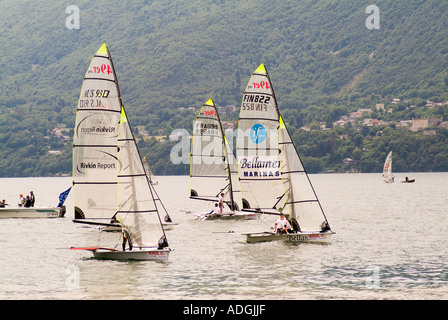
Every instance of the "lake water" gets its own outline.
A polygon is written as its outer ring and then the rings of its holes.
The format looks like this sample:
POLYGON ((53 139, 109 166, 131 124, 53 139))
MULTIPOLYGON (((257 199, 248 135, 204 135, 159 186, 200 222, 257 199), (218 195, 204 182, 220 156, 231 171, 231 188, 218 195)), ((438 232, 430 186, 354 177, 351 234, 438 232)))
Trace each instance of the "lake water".
MULTIPOLYGON (((278 300, 293 299, 448 299, 448 173, 411 173, 406 175, 417 180, 414 184, 398 183, 406 176, 397 172, 395 184, 385 184, 380 174, 329 174, 309 175, 332 228, 336 232, 330 245, 307 244, 289 245, 279 242, 247 244, 243 236, 226 232, 260 231, 273 225, 274 216, 265 216, 255 221, 198 221, 181 210, 211 210, 211 203, 189 200, 189 179, 185 176, 159 176, 157 190, 174 221, 180 223, 166 233, 172 252, 168 262, 138 262, 104 261, 92 259, 90 252, 68 250, 73 246, 93 246, 100 237, 111 236, 73 223, 73 199, 71 194, 66 201, 67 211, 65 218, 47 219, 0 219, 0 299, 206 299, 278 300)), ((33 189, 38 204, 56 206, 58 195, 71 186, 71 178, 2 178, 0 182, 0 198, 15 204, 20 193, 27 194, 33 189)))

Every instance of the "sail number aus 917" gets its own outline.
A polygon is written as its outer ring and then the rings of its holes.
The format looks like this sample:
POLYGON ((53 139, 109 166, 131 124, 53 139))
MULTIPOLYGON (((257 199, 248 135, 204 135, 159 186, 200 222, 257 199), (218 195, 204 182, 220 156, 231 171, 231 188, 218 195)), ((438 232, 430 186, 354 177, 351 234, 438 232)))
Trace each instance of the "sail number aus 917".
POLYGON ((94 89, 90 89, 85 91, 84 96, 86 98, 95 98, 93 97, 100 98, 107 98, 110 92, 110 90, 101 90, 99 89, 95 91, 94 89))
POLYGON ((99 67, 94 66, 93 69, 94 73, 96 73, 111 74, 112 72, 112 68, 111 70, 110 65, 103 64, 99 67))

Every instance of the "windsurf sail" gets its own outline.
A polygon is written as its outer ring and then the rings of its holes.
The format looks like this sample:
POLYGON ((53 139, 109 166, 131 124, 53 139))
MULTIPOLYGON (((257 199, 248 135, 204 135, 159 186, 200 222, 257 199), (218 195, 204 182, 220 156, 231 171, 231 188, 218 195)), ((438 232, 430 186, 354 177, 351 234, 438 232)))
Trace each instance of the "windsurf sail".
POLYGON ((237 155, 239 163, 239 176, 244 209, 270 213, 283 214, 289 217, 300 231, 314 231, 321 230, 323 223, 329 224, 301 160, 292 141, 284 121, 280 114, 272 84, 265 66, 261 64, 253 73, 244 92, 239 119, 237 147, 237 155))
POLYGON ((224 200, 232 211, 240 210, 241 206, 241 197, 238 185, 237 174, 238 173, 237 164, 232 148, 226 138, 214 101, 210 98, 201 108, 195 120, 191 144, 190 161, 190 198, 211 201, 217 201, 219 194, 224 193, 224 200))
POLYGON ((392 151, 389 151, 391 152, 387 155, 383 168, 383 173, 384 181, 388 183, 390 183, 394 181, 394 178, 392 172, 392 151))

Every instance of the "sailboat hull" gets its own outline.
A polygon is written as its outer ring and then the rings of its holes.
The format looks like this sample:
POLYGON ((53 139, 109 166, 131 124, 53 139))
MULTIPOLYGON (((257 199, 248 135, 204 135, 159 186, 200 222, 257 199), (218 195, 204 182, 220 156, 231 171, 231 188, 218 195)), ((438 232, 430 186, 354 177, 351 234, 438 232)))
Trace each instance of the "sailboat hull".
POLYGON ((169 257, 170 249, 135 249, 128 251, 110 250, 99 248, 101 249, 92 250, 94 257, 98 259, 113 260, 134 260, 157 261, 167 261, 169 257))
MULTIPOLYGON (((121 232, 122 230, 122 228, 120 224, 119 223, 115 223, 115 224, 116 225, 112 224, 101 229, 101 231, 110 232, 121 232)), ((166 230, 170 230, 176 225, 178 225, 178 223, 168 222, 163 222, 162 225, 165 231, 166 230)))
POLYGON ((325 232, 304 232, 288 234, 279 234, 272 232, 248 233, 246 235, 246 241, 249 243, 253 243, 273 241, 282 241, 293 244, 300 243, 329 243, 334 232, 331 231, 327 231, 325 232))
POLYGON ((18 208, 10 207, 5 208, 0 208, 0 218, 53 218, 64 217, 65 213, 65 207, 16 207, 18 208))
POLYGON ((197 216, 197 220, 203 221, 204 220, 254 220, 258 218, 259 214, 257 213, 251 213, 238 211, 236 212, 225 212, 221 214, 211 214, 208 212, 186 212, 192 214, 193 214, 197 216))

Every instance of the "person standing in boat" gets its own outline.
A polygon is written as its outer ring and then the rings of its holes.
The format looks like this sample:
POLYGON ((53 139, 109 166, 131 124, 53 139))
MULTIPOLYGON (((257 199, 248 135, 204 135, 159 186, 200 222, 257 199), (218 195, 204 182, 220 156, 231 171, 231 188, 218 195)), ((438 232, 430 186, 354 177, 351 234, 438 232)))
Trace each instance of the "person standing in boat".
POLYGON ((33 192, 34 191, 30 191, 30 199, 31 205, 29 206, 34 207, 35 200, 35 196, 33 192))
POLYGON ((123 228, 123 229, 122 233, 123 237, 122 247, 123 251, 126 251, 126 242, 128 243, 129 251, 132 251, 132 242, 129 234, 128 231, 123 228))
POLYGON ((223 211, 224 207, 224 193, 221 193, 218 198, 219 200, 219 205, 221 212, 223 211))
POLYGON ((280 215, 278 219, 276 220, 274 228, 274 232, 281 234, 288 234, 293 232, 293 231, 289 222, 285 217, 284 215, 280 215))

